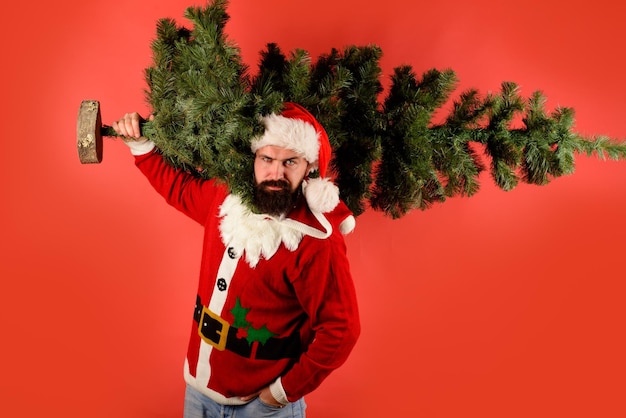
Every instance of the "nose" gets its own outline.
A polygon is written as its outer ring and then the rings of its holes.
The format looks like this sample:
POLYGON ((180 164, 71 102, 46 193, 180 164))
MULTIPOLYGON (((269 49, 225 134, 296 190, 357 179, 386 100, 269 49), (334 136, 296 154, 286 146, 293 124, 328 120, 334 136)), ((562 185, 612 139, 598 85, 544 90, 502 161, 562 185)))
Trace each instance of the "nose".
POLYGON ((283 164, 279 161, 273 161, 269 171, 269 176, 271 180, 279 180, 284 178, 284 168, 283 164))

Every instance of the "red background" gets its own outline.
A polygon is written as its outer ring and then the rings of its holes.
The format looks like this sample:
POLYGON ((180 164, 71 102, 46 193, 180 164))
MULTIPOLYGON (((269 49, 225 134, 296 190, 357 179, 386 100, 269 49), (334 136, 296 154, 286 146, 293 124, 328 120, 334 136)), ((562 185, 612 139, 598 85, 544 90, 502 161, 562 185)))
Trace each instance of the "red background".
MULTIPOLYGON (((75 149, 76 114, 81 99, 100 99, 105 123, 135 109, 145 113, 143 70, 150 62, 156 19, 170 16, 180 22, 189 0, 117 0, 3 3, 2 50, 0 256, 0 317, 1 347, 0 412, 3 416, 126 417, 180 417, 183 395, 182 366, 195 291, 201 240, 201 228, 164 204, 134 167, 127 149, 117 141, 106 141, 102 165, 80 166, 75 149)), ((625 417, 626 367, 624 249, 626 198, 626 162, 608 162, 579 155, 576 172, 544 187, 522 185, 508 194, 496 188, 487 174, 482 179, 482 189, 475 197, 455 199, 395 221, 371 211, 359 217, 356 231, 346 238, 362 312, 363 334, 350 360, 307 399, 310 417, 625 417)), ((277 42, 285 52, 302 47, 314 56, 350 44, 378 43, 385 53, 382 64, 386 78, 396 65, 411 64, 418 74, 430 68, 453 68, 461 80, 459 91, 474 86, 483 92, 496 91, 505 79, 519 83, 525 96, 540 88, 548 97, 548 108, 560 105, 576 108, 578 132, 626 138, 624 122, 625 4, 611 0, 587 2, 569 0, 416 2, 411 0, 388 0, 382 3, 355 1, 234 0, 228 10, 232 17, 226 31, 240 45, 245 62, 253 66, 266 42, 277 42)))

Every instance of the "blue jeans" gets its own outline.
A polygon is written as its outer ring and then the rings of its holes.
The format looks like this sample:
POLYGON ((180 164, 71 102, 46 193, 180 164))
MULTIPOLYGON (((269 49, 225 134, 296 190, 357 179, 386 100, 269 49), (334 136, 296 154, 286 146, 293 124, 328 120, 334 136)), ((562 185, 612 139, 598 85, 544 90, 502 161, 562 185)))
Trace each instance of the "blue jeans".
POLYGON ((265 417, 280 418, 305 418, 305 413, 306 405, 303 398, 289 404, 281 408, 264 404, 258 397, 246 404, 242 405, 232 406, 219 404, 188 385, 185 393, 184 410, 184 418, 261 418, 265 417))

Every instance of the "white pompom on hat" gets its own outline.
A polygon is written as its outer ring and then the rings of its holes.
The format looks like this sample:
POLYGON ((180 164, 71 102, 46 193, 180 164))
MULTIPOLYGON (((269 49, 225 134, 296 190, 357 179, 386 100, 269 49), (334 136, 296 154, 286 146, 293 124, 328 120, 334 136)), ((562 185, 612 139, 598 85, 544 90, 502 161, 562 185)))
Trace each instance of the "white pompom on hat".
POLYGON ((319 170, 320 177, 306 180, 304 184, 303 191, 309 207, 312 211, 324 213, 333 210, 339 202, 339 190, 326 175, 332 152, 328 136, 325 130, 312 114, 299 104, 286 102, 280 114, 271 114, 263 118, 265 129, 264 134, 252 140, 251 149, 253 153, 263 147, 271 145, 281 147, 292 150, 302 155, 311 166, 313 170, 319 170))

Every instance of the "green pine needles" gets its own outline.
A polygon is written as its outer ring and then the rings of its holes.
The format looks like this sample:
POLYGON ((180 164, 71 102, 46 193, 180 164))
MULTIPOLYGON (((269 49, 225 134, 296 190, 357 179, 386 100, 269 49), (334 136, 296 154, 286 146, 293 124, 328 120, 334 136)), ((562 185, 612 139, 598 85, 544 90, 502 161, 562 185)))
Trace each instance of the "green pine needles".
POLYGON ((225 34, 227 0, 215 0, 204 7, 189 7, 184 16, 194 24, 192 29, 179 27, 173 19, 160 19, 153 45, 153 65, 146 69, 147 97, 155 118, 144 125, 144 134, 155 142, 169 164, 208 179, 220 179, 252 208, 253 155, 250 150, 251 139, 264 131, 259 117, 280 110, 283 102, 292 101, 305 106, 327 130, 335 153, 331 165, 342 199, 357 216, 369 207, 397 219, 416 209, 425 209, 452 196, 471 196, 479 190, 479 174, 486 169, 484 161, 490 161, 490 174, 502 190, 512 190, 521 181, 542 186, 559 176, 573 173, 576 153, 621 160, 626 157, 626 144, 615 142, 606 137, 586 138, 573 132, 574 112, 568 108, 559 108, 547 115, 545 108, 545 97, 538 91, 525 100, 514 83, 502 83, 500 93, 481 96, 477 90, 464 91, 452 104, 448 116, 441 119, 442 108, 450 101, 458 81, 453 71, 429 70, 418 79, 410 65, 395 68, 387 96, 382 98, 381 49, 375 45, 346 47, 342 50, 334 49, 313 61, 305 50, 296 50, 286 56, 276 44, 268 44, 261 57, 256 75, 252 76, 240 57, 240 51, 225 34), (435 124, 435 112, 442 121, 435 124))

